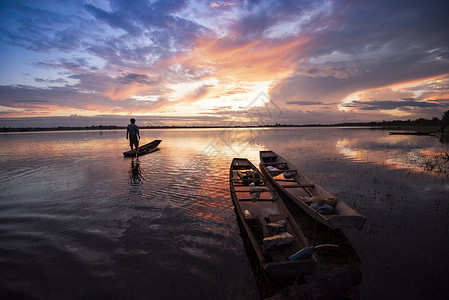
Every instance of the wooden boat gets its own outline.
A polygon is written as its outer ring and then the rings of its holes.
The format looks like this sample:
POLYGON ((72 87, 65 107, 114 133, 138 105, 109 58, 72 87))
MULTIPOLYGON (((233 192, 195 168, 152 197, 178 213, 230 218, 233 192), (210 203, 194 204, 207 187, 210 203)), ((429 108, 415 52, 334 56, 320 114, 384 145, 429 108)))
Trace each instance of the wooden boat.
POLYGON ((438 133, 437 131, 397 131, 395 132, 389 132, 390 135, 425 135, 434 135, 438 133))
POLYGON ((358 229, 362 228, 366 220, 366 218, 334 195, 308 177, 293 165, 273 151, 260 151, 260 168, 262 172, 267 178, 280 192, 284 194, 303 210, 313 218, 332 229, 343 228, 354 228, 358 229))
POLYGON ((229 178, 231 195, 235 210, 244 230, 247 234, 259 261, 260 265, 270 280, 280 280, 310 274, 316 266, 316 257, 312 257, 289 261, 289 257, 307 246, 307 242, 295 221, 278 195, 257 168, 248 160, 244 158, 234 158, 231 164, 229 178))
POLYGON ((156 151, 159 144, 160 144, 162 140, 154 140, 151 142, 146 144, 139 147, 138 147, 137 151, 133 150, 130 150, 122 153, 126 157, 134 157, 139 156, 150 153, 156 151))

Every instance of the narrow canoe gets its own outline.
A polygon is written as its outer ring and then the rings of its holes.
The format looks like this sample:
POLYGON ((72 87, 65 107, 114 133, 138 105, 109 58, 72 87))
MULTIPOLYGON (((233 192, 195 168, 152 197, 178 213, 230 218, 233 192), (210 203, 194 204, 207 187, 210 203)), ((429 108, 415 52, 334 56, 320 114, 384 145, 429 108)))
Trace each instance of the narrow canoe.
POLYGON ((389 132, 390 135, 433 135, 439 133, 436 131, 400 131, 396 132, 389 132))
POLYGON ((312 180, 293 165, 276 153, 272 151, 260 151, 260 168, 262 172, 273 185, 299 207, 313 218, 332 229, 342 228, 353 228, 358 229, 362 228, 366 220, 366 218, 354 209, 321 186, 312 180))
POLYGON ((307 242, 295 221, 278 195, 260 171, 248 160, 244 158, 234 158, 231 164, 229 176, 230 190, 236 213, 249 239, 263 270, 270 280, 286 279, 309 274, 313 271, 316 265, 316 260, 315 256, 299 260, 289 261, 288 257, 307 246, 307 242))
POLYGON ((162 140, 153 140, 153 141, 147 144, 138 147, 137 152, 133 150, 130 150, 122 153, 126 157, 134 157, 139 156, 150 153, 155 151, 162 140))

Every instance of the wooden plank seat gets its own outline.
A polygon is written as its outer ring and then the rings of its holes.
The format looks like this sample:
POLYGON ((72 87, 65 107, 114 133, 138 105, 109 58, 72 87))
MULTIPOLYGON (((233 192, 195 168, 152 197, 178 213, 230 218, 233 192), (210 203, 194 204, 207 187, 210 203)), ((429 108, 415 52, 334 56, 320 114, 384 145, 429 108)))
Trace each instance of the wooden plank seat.
POLYGON ((259 199, 255 200, 251 198, 242 198, 238 200, 241 201, 252 201, 256 202, 263 201, 273 201, 273 199, 272 198, 268 199, 259 199))
POLYGON ((280 185, 284 188, 313 188, 316 186, 312 184, 288 184, 286 185, 280 185))

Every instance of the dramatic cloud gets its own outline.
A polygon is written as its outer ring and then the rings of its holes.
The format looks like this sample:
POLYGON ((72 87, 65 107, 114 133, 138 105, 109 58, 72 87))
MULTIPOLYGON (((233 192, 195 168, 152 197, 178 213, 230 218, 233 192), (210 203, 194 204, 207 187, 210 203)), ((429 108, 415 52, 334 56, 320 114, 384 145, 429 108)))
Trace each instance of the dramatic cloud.
POLYGON ((449 107, 449 19, 446 15, 449 8, 448 1, 333 1, 245 1, 113 0, 45 1, 15 0, 0 4, 0 62, 2 66, 0 77, 0 124, 12 124, 9 120, 20 119, 23 126, 36 122, 49 123, 40 117, 54 117, 55 122, 67 121, 74 125, 74 116, 86 122, 94 122, 96 116, 108 116, 101 119, 118 125, 132 115, 142 118, 150 117, 161 123, 227 124, 231 122, 258 122, 277 123, 308 124, 441 116, 449 107), (267 95, 267 100, 252 106, 261 94, 267 95))

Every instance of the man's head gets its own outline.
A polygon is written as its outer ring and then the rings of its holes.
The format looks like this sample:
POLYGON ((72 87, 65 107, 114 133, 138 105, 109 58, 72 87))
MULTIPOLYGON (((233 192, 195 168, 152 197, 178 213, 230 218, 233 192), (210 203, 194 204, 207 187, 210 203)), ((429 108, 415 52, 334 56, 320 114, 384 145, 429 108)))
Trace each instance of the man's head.
POLYGON ((131 118, 130 121, 132 124, 135 124, 135 119, 133 118, 131 118))

